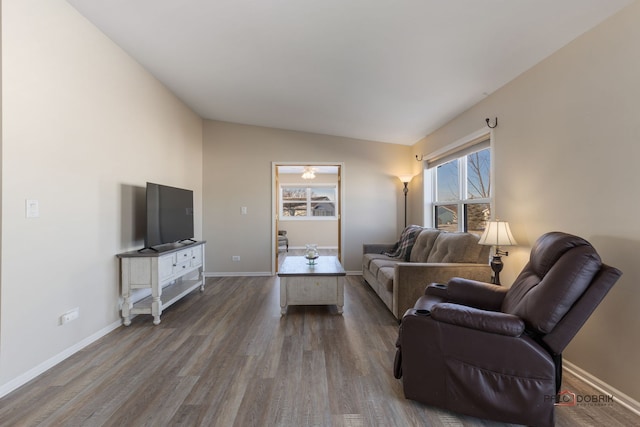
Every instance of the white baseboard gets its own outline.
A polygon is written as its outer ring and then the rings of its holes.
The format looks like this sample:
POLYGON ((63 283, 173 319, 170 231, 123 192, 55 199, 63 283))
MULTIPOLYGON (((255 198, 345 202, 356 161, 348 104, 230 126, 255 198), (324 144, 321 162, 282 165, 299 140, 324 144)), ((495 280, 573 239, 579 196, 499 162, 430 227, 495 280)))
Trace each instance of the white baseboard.
MULTIPOLYGON (((333 250, 337 251, 339 247, 335 246, 317 246, 317 249, 326 250, 333 250)), ((304 246, 289 246, 289 250, 304 250, 306 249, 306 245, 304 246)))
POLYGON ((206 277, 237 277, 248 276, 253 277, 272 276, 272 272, 205 272, 204 275, 206 277))
POLYGON ((603 393, 613 396, 614 400, 637 415, 640 415, 640 403, 629 396, 620 391, 584 370, 566 360, 563 360, 563 368, 570 372, 581 380, 603 393))
MULTIPOLYGON (((204 275, 206 277, 241 277, 245 276, 250 277, 256 277, 273 276, 272 272, 205 272, 204 275)), ((356 271, 347 271, 345 275, 362 275, 361 269, 356 271)))
POLYGON ((120 320, 111 324, 86 338, 67 349, 40 364, 10 381, 0 386, 0 398, 1 398, 25 384, 46 371, 89 345, 99 339, 116 329, 122 325, 122 321, 120 320))

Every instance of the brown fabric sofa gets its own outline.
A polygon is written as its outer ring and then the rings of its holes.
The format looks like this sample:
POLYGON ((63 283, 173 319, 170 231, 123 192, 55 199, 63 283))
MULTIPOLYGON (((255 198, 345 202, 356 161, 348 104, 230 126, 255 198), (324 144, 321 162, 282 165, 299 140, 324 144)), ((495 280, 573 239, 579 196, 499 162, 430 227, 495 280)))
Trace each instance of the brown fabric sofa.
POLYGON ((417 299, 423 294, 427 284, 434 282, 446 282, 453 277, 461 277, 482 281, 490 281, 491 271, 489 264, 489 246, 478 245, 479 237, 469 233, 448 232, 425 228, 419 233, 411 250, 407 255, 407 259, 393 258, 383 253, 394 251, 394 244, 364 244, 362 270, 364 279, 392 312, 396 318, 400 319, 406 310, 412 307, 417 299))
POLYGON ((552 232, 542 236, 533 247, 529 262, 510 288, 458 278, 451 279, 446 285, 434 284, 428 286, 423 295, 403 317, 399 333, 394 371, 396 378, 402 377, 404 393, 406 398, 464 414, 504 422, 540 426, 553 426, 555 421, 554 405, 561 394, 562 352, 621 275, 620 271, 603 263, 593 247, 585 239, 559 232, 552 232))

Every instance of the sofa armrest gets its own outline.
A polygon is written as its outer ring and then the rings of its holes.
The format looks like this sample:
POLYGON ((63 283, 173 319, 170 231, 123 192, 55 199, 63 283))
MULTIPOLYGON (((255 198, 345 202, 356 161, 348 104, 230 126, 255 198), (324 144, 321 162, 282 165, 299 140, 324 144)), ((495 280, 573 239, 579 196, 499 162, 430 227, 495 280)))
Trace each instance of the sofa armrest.
POLYGON ((395 245, 394 243, 390 244, 380 243, 371 243, 367 244, 363 244, 363 254, 372 253, 379 254, 385 252, 389 252, 393 251, 395 245))
POLYGON ((413 307, 417 300, 425 294, 425 288, 431 283, 447 283, 452 277, 463 277, 479 281, 486 281, 490 280, 492 271, 488 264, 459 263, 427 263, 401 262, 396 264, 394 272, 394 277, 392 311, 396 318, 400 319, 407 309, 413 307))
POLYGON ((499 311, 502 305, 503 300, 508 290, 508 288, 475 280, 471 280, 466 278, 455 277, 447 282, 447 295, 450 302, 452 302, 485 310, 499 311))
POLYGON ((524 321, 515 315, 499 312, 482 310, 475 308, 457 304, 449 303, 441 303, 433 306, 430 313, 432 318, 437 321, 486 332, 491 333, 515 337, 519 336, 524 332, 525 326, 524 321))

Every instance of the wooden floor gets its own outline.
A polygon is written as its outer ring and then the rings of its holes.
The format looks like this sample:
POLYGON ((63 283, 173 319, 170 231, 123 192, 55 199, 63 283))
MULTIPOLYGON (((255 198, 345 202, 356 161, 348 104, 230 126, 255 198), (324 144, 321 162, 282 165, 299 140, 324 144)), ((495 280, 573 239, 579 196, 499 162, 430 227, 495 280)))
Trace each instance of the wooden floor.
MULTIPOLYGON (((502 424, 461 416, 404 399, 400 381, 391 374, 398 325, 390 313, 359 276, 347 276, 344 316, 337 315, 335 307, 322 306, 290 307, 287 316, 280 317, 279 290, 275 277, 241 277, 208 279, 204 293, 196 291, 164 312, 161 325, 153 326, 150 316, 134 317, 131 327, 121 327, 0 400, 0 426, 382 426, 497 426, 502 424)), ((602 406, 557 407, 558 426, 621 426, 640 425, 640 418, 616 404, 602 406)), ((564 387, 580 394, 600 394, 566 374, 564 387)))

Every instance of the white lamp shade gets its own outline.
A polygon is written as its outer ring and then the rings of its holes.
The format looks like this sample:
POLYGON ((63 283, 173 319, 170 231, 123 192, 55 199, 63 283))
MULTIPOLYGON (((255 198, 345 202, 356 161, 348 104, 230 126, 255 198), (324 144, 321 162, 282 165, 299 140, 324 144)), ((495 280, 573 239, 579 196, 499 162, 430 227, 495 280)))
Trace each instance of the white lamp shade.
POLYGON ((505 246, 518 245, 511 232, 508 222, 504 221, 488 221, 485 229, 480 239, 479 244, 483 245, 500 246, 505 246))
POLYGON ((414 175, 400 175, 397 177, 401 180, 400 181, 404 183, 408 183, 412 180, 413 176, 414 175))

